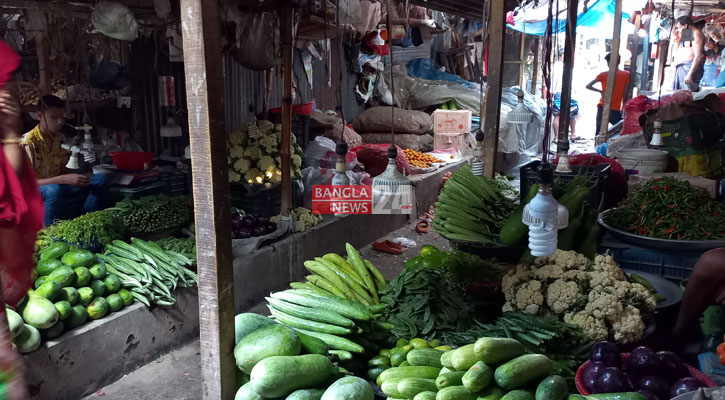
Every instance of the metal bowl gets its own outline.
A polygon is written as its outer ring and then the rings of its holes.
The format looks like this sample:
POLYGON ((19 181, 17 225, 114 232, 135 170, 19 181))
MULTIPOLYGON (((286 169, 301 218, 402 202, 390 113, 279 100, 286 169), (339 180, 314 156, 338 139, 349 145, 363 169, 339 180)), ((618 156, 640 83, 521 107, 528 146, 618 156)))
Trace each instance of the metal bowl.
POLYGON ((615 209, 610 209, 602 212, 598 217, 598 223, 603 227, 607 229, 616 237, 630 244, 641 247, 669 251, 675 249, 683 251, 704 251, 722 247, 725 247, 725 240, 682 240, 664 239, 648 237, 635 234, 621 230, 610 225, 606 222, 608 215, 615 209))

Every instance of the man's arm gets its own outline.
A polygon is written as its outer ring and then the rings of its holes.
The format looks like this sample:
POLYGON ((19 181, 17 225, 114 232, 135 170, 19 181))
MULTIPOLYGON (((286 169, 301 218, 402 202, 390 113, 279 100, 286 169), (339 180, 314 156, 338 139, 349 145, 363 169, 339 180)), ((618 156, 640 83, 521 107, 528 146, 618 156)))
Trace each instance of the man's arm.
POLYGON ((704 41, 705 43, 704 35, 701 30, 694 29, 694 36, 693 51, 694 57, 692 61, 692 66, 689 71, 685 79, 685 84, 688 84, 692 83, 692 77, 694 73, 697 68, 704 60, 704 41))
POLYGON ((604 91, 600 89, 594 87, 593 85, 599 82, 596 78, 593 80, 588 84, 587 83, 586 89, 597 92, 601 94, 604 94, 604 91))

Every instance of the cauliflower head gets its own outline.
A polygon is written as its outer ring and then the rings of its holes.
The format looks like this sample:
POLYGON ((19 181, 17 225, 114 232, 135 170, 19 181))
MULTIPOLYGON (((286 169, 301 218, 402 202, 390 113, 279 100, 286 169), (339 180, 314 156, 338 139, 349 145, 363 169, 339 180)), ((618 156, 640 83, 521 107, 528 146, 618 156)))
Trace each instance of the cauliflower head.
POLYGON ((249 146, 245 151, 245 156, 249 158, 253 161, 256 161, 260 159, 263 155, 261 149, 257 146, 249 146))
POLYGON ((507 273, 502 280, 502 289, 508 302, 515 298, 516 288, 518 285, 529 280, 533 275, 530 268, 525 265, 518 265, 507 273))
POLYGON ((559 314, 567 312, 578 300, 580 295, 578 286, 576 282, 557 279, 546 288, 546 304, 554 313, 559 314))
POLYGON ((238 173, 233 171, 229 171, 229 175, 228 179, 230 183, 239 182, 241 181, 241 175, 238 173))
POLYGON ((235 171, 241 174, 243 174, 247 173, 252 166, 252 164, 250 160, 245 158, 241 158, 234 162, 233 167, 235 171))
POLYGON ((598 319, 588 313, 584 310, 574 313, 568 313, 564 315, 564 322, 578 326, 589 339, 593 341, 599 341, 604 340, 609 336, 609 331, 605 322, 603 319, 598 319))
POLYGON ((565 251, 557 249, 551 256, 545 257, 540 257, 535 260, 535 265, 546 265, 553 264, 559 266, 565 270, 584 270, 589 263, 589 260, 584 256, 574 251, 565 251))
POLYGON ((610 318, 620 314, 622 311, 623 307, 616 295, 603 289, 601 290, 592 290, 589 294, 589 300, 584 310, 595 317, 595 318, 600 319, 610 318))
POLYGON ((639 310, 635 307, 629 304, 621 313, 614 318, 610 318, 608 319, 611 324, 613 332, 614 340, 621 343, 631 343, 640 340, 646 328, 646 326, 643 321, 639 310))
POLYGON ((275 163, 273 158, 267 155, 261 157, 261 158, 257 163, 257 168, 261 171, 266 171, 270 169, 271 168, 275 168, 275 163))
POLYGON ((239 131, 235 131, 230 134, 228 139, 230 144, 234 146, 235 145, 241 145, 243 142, 243 136, 242 132, 239 131))
POLYGON ((542 285, 540 281, 536 280, 531 280, 521 285, 516 292, 515 301, 515 306, 525 314, 534 315, 538 314, 544 302, 544 296, 542 292, 542 285))
POLYGON ((291 163, 294 168, 300 168, 302 164, 302 160, 300 156, 296 154, 293 154, 291 157, 291 163))
POLYGON ((273 131, 274 129, 274 124, 269 121, 265 120, 261 120, 257 121, 257 128, 259 133, 265 134, 273 131))
POLYGON ((245 153, 245 150, 239 145, 233 145, 229 150, 229 156, 235 159, 238 159, 243 157, 245 153))

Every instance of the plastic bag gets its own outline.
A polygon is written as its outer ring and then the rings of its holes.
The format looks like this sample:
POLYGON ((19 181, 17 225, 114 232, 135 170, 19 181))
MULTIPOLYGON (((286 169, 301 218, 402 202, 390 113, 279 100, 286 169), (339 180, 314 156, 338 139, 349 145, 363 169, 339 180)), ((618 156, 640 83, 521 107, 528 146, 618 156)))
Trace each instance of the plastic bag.
POLYGON ((280 218, 280 221, 277 225, 277 229, 275 232, 262 236, 245 239, 233 239, 232 242, 233 257, 236 258, 242 257, 255 251, 265 242, 282 236, 289 230, 292 220, 288 217, 280 218))
POLYGON ((339 12, 340 24, 356 24, 360 21, 361 17, 361 7, 360 0, 340 0, 338 4, 340 8, 339 12))
POLYGON ((267 70, 277 65, 278 61, 277 56, 279 47, 279 33, 277 28, 278 20, 275 13, 267 12, 261 13, 249 13, 243 14, 243 22, 239 29, 240 34, 238 47, 245 56, 237 59, 243 66, 252 70, 260 71, 267 70))
POLYGON ((119 3, 108 1, 103 1, 96 4, 91 16, 91 22, 95 29, 106 36, 119 40, 132 41, 136 39, 138 35, 138 24, 132 12, 126 6, 119 3))

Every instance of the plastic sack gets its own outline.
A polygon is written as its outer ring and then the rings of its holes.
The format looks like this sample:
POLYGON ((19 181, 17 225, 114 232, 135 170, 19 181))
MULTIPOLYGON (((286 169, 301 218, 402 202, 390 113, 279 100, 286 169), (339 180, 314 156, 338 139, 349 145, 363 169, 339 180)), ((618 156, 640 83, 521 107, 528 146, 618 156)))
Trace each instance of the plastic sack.
POLYGON ((106 36, 119 40, 132 41, 136 39, 138 35, 138 24, 132 12, 126 6, 119 3, 108 1, 103 1, 96 4, 91 15, 91 22, 95 29, 106 36))
POLYGON ((277 65, 278 61, 277 56, 279 47, 279 33, 277 28, 278 22, 276 14, 271 12, 264 12, 262 13, 246 13, 241 17, 243 18, 242 25, 238 27, 240 36, 239 38, 238 47, 242 54, 247 55, 236 59, 246 68, 257 71, 262 71, 267 70, 277 65))
POLYGON ((391 125, 396 133, 401 133, 416 134, 421 135, 433 132, 433 120, 431 116, 425 112, 412 110, 399 109, 395 108, 394 113, 391 107, 373 107, 366 110, 353 121, 353 125, 356 131, 362 133, 377 133, 390 131, 391 125), (393 121, 393 113, 395 118, 393 121))
POLYGON ((292 220, 288 217, 280 219, 275 232, 262 236, 245 239, 233 239, 232 242, 233 257, 236 258, 242 257, 256 251, 264 242, 275 239, 284 235, 289 230, 292 220))
POLYGON ((640 130, 639 132, 627 135, 623 135, 615 139, 610 140, 606 155, 610 157, 617 153, 621 150, 628 149, 643 149, 648 148, 647 143, 644 136, 644 133, 640 130))
POLYGON ((356 24, 360 21, 361 17, 361 7, 360 0, 341 0, 337 3, 340 8, 339 12, 340 24, 356 24))
MULTIPOLYGON (((432 135, 428 134, 422 135, 400 133, 402 134, 395 133, 395 143, 403 148, 423 152, 428 152, 433 150, 433 145, 434 139, 432 135)), ((391 137, 391 133, 367 133, 362 135, 363 141, 366 143, 379 144, 390 143, 391 137)))

